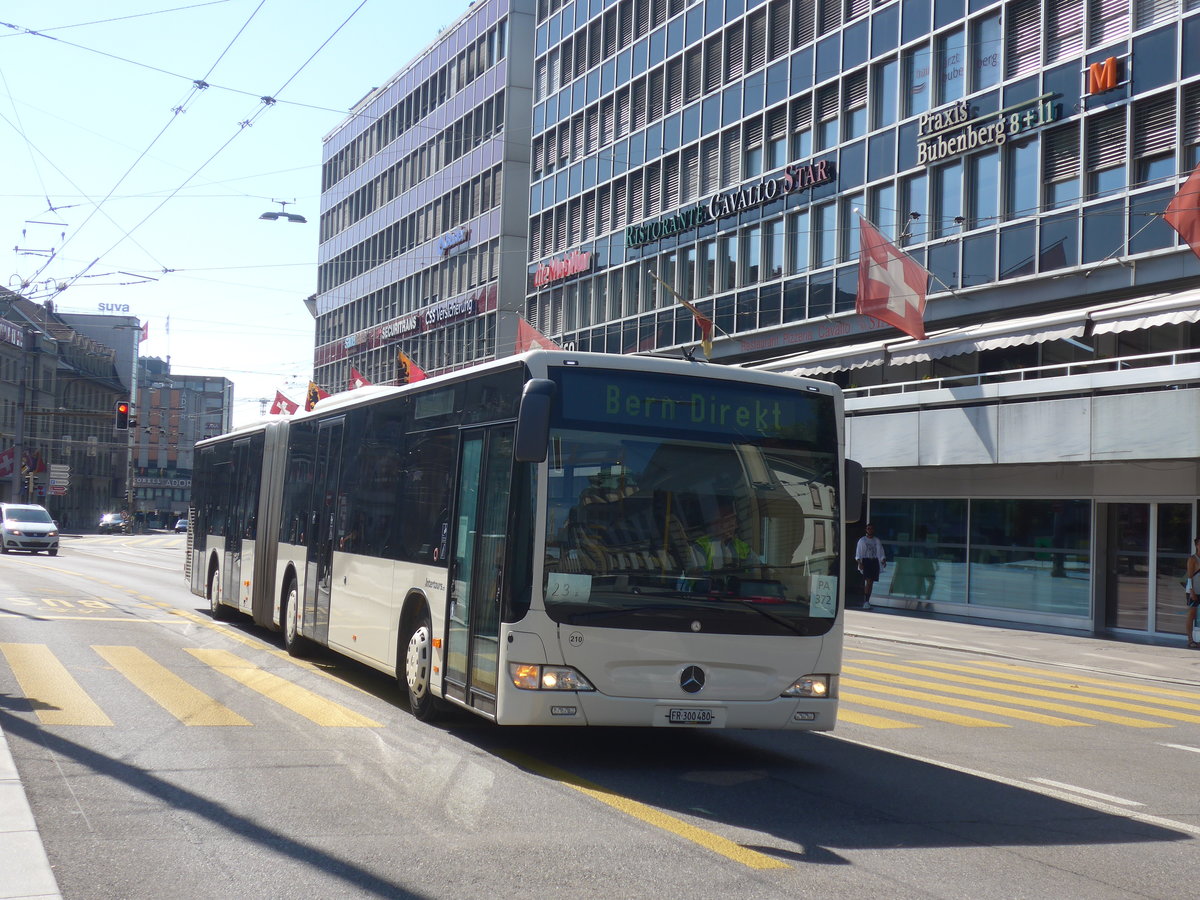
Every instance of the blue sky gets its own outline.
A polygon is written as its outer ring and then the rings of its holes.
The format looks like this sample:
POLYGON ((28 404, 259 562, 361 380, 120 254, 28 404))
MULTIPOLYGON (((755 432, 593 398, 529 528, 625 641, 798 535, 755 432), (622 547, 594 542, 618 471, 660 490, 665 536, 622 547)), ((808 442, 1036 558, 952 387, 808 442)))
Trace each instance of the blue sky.
POLYGON ((301 302, 315 291, 322 138, 345 120, 349 108, 373 88, 382 85, 468 8, 467 0, 429 5, 402 0, 105 0, 5 0, 0 9, 0 233, 4 284, 37 300, 51 297, 64 312, 126 311, 150 325, 142 355, 168 357, 178 373, 224 375, 235 382, 235 424, 259 415, 260 398, 272 399, 276 388, 300 402, 312 370, 313 321, 301 302), (306 216, 307 224, 261 220, 260 213, 281 208, 306 216))

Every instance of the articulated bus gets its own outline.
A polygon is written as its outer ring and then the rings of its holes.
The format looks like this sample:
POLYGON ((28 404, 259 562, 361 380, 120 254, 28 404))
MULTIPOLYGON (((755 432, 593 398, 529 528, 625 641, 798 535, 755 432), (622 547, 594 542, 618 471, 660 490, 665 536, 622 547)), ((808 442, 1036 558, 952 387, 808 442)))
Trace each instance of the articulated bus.
POLYGON ((861 468, 844 460, 842 398, 836 385, 696 361, 538 350, 403 387, 366 387, 322 400, 312 411, 265 420, 198 443, 188 546, 189 585, 219 619, 240 612, 282 633, 285 649, 296 656, 321 645, 396 677, 418 719, 430 719, 451 704, 503 724, 647 726, 829 730, 836 722, 843 633, 846 522, 861 504, 861 468))

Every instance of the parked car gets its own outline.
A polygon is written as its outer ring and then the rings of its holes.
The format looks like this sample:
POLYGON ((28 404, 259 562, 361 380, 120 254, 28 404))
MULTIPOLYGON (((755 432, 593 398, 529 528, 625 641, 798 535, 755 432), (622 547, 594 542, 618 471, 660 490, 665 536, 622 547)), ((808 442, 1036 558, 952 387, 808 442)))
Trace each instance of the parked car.
POLYGON ((177 533, 186 533, 188 530, 188 521, 186 517, 178 518, 174 526, 174 531, 177 533))
POLYGON ((45 508, 39 505, 4 503, 0 505, 0 552, 7 554, 12 550, 24 550, 35 554, 43 550, 47 551, 50 556, 57 556, 59 547, 59 534, 58 527, 45 508))
POLYGON ((110 513, 102 515, 98 524, 98 529, 99 533, 121 533, 125 530, 123 516, 119 513, 110 513))

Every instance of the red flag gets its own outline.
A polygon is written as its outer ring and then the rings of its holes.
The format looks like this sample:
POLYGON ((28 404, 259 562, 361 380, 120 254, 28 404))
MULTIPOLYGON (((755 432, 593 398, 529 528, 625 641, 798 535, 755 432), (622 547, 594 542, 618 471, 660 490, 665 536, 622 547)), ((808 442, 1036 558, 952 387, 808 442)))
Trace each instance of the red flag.
POLYGON ((350 376, 348 386, 348 390, 353 390, 364 386, 368 386, 373 383, 364 377, 356 368, 352 366, 350 372, 350 376))
POLYGON ((139 343, 148 339, 148 321, 143 323, 141 329, 139 339, 139 343))
POLYGON ((521 353, 536 349, 555 350, 563 350, 561 346, 545 336, 522 317, 518 317, 518 331, 514 353, 521 353))
POLYGON ((299 405, 289 399, 279 391, 277 390, 274 400, 269 410, 269 414, 274 415, 289 415, 294 413, 299 409, 299 405))
POLYGON ((8 478, 13 474, 15 466, 15 448, 11 447, 0 453, 0 478, 8 478))
POLYGON ((1196 255, 1200 258, 1200 164, 1198 164, 1167 207, 1164 218, 1170 226, 1176 230, 1196 255))
POLYGON ((401 385, 408 384, 423 380, 427 377, 425 372, 406 354, 402 350, 397 350, 397 378, 396 383, 401 385))
POLYGON ((327 392, 323 390, 314 382, 310 381, 306 395, 305 410, 308 411, 312 410, 319 400, 323 399, 330 396, 327 392))
POLYGON ((678 301, 692 313, 701 333, 701 344, 706 357, 711 357, 714 323, 712 319, 700 311, 695 305, 679 296, 678 301))
POLYGON ((856 312, 873 317, 893 325, 916 339, 925 339, 923 319, 928 281, 931 273, 890 242, 864 217, 859 216, 860 250, 856 312))

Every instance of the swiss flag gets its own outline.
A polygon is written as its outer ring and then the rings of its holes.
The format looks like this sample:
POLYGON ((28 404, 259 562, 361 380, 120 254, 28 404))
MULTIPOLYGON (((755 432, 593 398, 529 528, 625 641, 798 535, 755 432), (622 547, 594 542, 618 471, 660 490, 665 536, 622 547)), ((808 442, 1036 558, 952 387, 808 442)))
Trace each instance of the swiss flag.
POLYGON ((1180 235, 1196 255, 1200 258, 1200 164, 1198 164, 1168 206, 1163 217, 1180 235))
POLYGON ((0 478, 8 478, 13 474, 15 466, 15 449, 11 447, 0 453, 0 478))
POLYGON ((562 350, 561 346, 545 336, 522 317, 518 317, 518 331, 514 353, 521 353, 531 350, 539 349, 552 350, 562 350))
POLYGON ((930 272, 889 242, 865 217, 859 216, 860 250, 856 312, 873 317, 893 325, 916 339, 925 339, 923 319, 928 281, 930 272))
POLYGON ((278 390, 277 391, 274 400, 269 410, 269 414, 274 415, 289 415, 296 412, 299 408, 298 404, 290 400, 278 390))
POLYGON ((356 368, 352 366, 350 372, 350 376, 348 386, 348 390, 352 390, 373 384, 361 374, 356 368))

